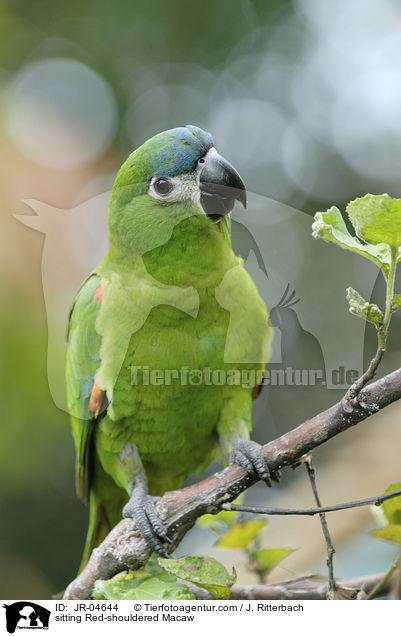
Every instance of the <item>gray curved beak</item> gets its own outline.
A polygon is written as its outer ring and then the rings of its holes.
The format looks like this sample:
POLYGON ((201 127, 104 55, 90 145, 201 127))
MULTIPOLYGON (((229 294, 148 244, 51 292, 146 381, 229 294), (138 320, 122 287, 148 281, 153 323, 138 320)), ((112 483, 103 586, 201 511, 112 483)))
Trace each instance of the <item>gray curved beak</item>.
POLYGON ((245 184, 236 169, 213 148, 205 157, 205 167, 201 170, 200 177, 201 204, 205 212, 212 220, 217 221, 230 212, 234 206, 236 199, 246 208, 247 204, 247 196, 245 184))

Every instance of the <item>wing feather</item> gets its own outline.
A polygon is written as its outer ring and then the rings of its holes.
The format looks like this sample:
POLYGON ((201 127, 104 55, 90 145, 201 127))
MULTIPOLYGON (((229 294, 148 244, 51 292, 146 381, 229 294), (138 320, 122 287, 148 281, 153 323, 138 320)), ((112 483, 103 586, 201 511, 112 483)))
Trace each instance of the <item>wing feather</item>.
POLYGON ((70 313, 67 334, 66 373, 68 407, 71 415, 73 436, 76 448, 76 484, 78 495, 87 501, 91 483, 93 463, 93 434, 97 420, 102 416, 103 408, 96 418, 88 406, 95 379, 96 373, 100 365, 100 354, 101 338, 95 327, 96 318, 100 309, 101 299, 94 297, 101 283, 100 276, 94 272, 83 284, 77 294, 70 313))

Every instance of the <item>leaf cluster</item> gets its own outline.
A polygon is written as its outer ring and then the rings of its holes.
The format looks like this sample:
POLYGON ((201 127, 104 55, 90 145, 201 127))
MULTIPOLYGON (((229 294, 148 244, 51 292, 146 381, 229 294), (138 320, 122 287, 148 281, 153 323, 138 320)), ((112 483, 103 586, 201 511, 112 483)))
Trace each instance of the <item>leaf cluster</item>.
POLYGON ((212 594, 215 599, 228 599, 230 595, 230 589, 237 578, 234 569, 230 575, 225 567, 214 558, 197 555, 190 555, 177 559, 164 559, 153 553, 145 566, 135 571, 129 570, 118 574, 109 580, 97 580, 94 587, 93 598, 99 600, 143 600, 147 599, 194 600, 196 596, 183 581, 186 581, 206 590, 212 594))
MULTIPOLYGON (((355 237, 350 233, 339 209, 333 206, 325 212, 316 212, 312 229, 313 238, 321 238, 327 242, 333 243, 347 250, 358 254, 374 263, 381 269, 386 280, 393 275, 395 266, 401 259, 401 199, 393 199, 388 194, 376 195, 368 194, 363 197, 350 202, 346 209, 349 220, 355 231, 355 237)), ((385 316, 378 306, 367 301, 350 286, 347 291, 350 312, 355 315, 374 324, 378 329, 383 322, 385 316)), ((391 300, 390 313, 395 311, 401 307, 401 295, 394 295, 391 300)))

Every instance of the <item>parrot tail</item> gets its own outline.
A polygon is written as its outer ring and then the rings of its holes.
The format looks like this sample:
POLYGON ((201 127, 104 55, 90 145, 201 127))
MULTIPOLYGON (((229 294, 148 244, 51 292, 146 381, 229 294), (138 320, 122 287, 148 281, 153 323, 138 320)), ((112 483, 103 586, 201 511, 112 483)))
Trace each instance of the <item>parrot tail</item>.
POLYGON ((81 562, 79 567, 78 574, 84 569, 94 548, 98 546, 105 538, 112 528, 105 509, 103 505, 100 504, 95 492, 91 490, 89 501, 89 521, 87 534, 81 562))

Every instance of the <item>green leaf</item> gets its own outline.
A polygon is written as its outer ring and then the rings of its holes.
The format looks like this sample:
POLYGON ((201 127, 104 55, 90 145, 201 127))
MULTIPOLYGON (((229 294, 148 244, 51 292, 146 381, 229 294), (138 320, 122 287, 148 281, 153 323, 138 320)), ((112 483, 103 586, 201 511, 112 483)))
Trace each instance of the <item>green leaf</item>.
POLYGON ((387 194, 377 195, 367 194, 363 197, 355 200, 348 204, 347 209, 348 214, 358 236, 366 242, 376 245, 385 243, 395 250, 401 245, 401 199, 393 199, 387 194))
POLYGON ((245 549, 255 540, 262 528, 263 528, 267 525, 267 521, 249 520, 231 527, 216 543, 216 546, 221 547, 245 549))
POLYGON ((394 312, 401 308, 401 295, 397 295, 399 294, 395 295, 394 296, 392 300, 392 306, 391 311, 394 312))
POLYGON ((162 570, 161 574, 150 575, 143 569, 136 571, 131 571, 120 573, 108 581, 100 580, 95 582, 93 594, 93 598, 97 600, 134 600, 157 599, 184 600, 191 600, 196 598, 185 584, 178 583, 175 577, 162 570))
POLYGON ((159 574, 165 571, 158 563, 158 555, 156 552, 152 552, 149 558, 144 567, 138 570, 134 571, 135 575, 138 576, 141 571, 145 572, 146 574, 151 575, 159 574))
POLYGON ((258 550, 254 553, 254 557, 259 571, 260 571, 264 574, 268 574, 274 567, 286 557, 294 551, 293 549, 281 548, 277 549, 266 549, 258 550))
MULTIPOLYGON (((380 539, 384 539, 387 541, 391 541, 394 543, 401 543, 401 495, 384 501, 380 507, 383 512, 383 514, 388 523, 385 527, 378 530, 372 530, 371 535, 380 539)), ((385 494, 392 492, 396 490, 401 490, 401 484, 391 484, 387 489, 385 494)))
MULTIPOLYGON (((375 530, 370 533, 373 536, 397 543, 401 543, 401 495, 384 501, 380 507, 380 509, 388 523, 385 527, 375 530)), ((400 490, 401 490, 401 483, 396 483, 391 485, 386 489, 385 494, 400 490)))
POLYGON ((361 295, 356 290, 349 286, 346 291, 347 298, 349 305, 349 309, 351 313, 372 323, 378 326, 384 319, 383 313, 377 305, 365 301, 361 295))
POLYGON ((370 534, 372 536, 396 543, 401 543, 401 526, 397 524, 389 524, 383 528, 371 531, 370 534))
MULTIPOLYGON (((389 524, 394 524, 401 525, 401 495, 387 500, 383 502, 382 507, 384 513, 389 524)), ((393 492, 401 489, 401 483, 392 484, 386 489, 385 494, 393 492)))
POLYGON ((317 212, 314 217, 314 222, 312 225, 312 234, 314 238, 321 238, 327 242, 335 243, 344 249, 352 251, 361 255, 373 262, 387 273, 391 260, 391 251, 388 245, 383 244, 379 245, 366 245, 362 243, 355 237, 350 234, 339 210, 334 206, 325 212, 317 212))
POLYGON ((238 515, 238 512, 232 511, 227 511, 223 510, 216 514, 206 514, 202 516, 197 520, 197 524, 203 527, 218 531, 234 524, 238 515))
POLYGON ((230 575, 224 566, 214 558, 195 555, 190 555, 176 560, 159 558, 159 563, 170 573, 181 579, 189 581, 209 591, 217 599, 228 599, 230 595, 230 589, 236 579, 235 571, 230 575))

